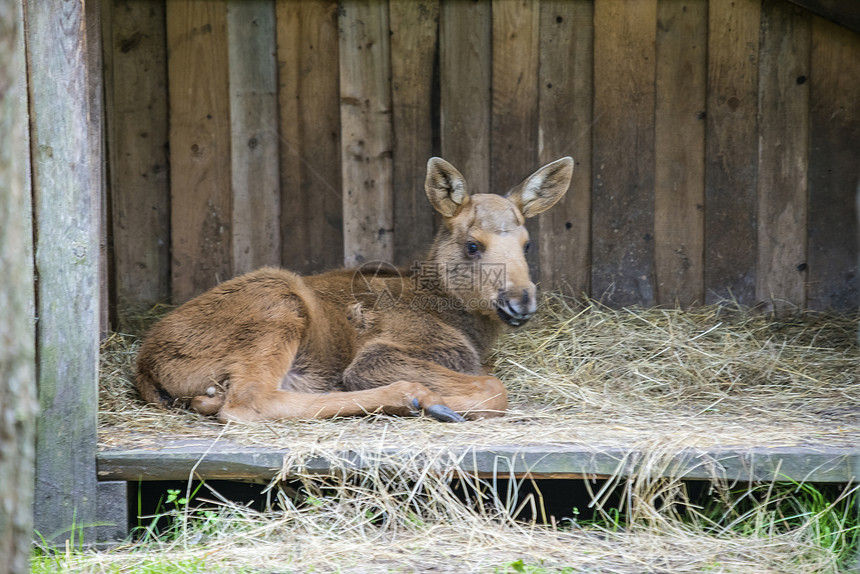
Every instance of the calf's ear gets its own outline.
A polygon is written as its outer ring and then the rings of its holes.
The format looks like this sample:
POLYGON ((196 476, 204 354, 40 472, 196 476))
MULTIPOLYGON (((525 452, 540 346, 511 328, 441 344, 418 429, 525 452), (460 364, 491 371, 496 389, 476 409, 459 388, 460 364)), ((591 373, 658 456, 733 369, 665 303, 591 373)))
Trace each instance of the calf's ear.
POLYGON ((527 178, 506 196, 520 209, 524 217, 529 218, 537 215, 547 210, 557 203, 567 191, 571 181, 574 164, 572 157, 565 157, 546 165, 527 178))
POLYGON ((449 163, 443 159, 434 156, 428 162, 425 183, 425 191, 434 209, 447 218, 453 217, 470 201, 465 181, 461 173, 449 163))

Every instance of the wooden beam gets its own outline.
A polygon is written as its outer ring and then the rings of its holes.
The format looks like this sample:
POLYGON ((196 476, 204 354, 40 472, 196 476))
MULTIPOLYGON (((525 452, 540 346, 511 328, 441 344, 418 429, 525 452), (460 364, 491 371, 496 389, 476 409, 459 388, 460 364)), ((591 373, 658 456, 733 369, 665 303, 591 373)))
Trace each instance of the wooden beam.
POLYGON ((20 0, 0 0, 0 191, 0 308, 0 422, 0 556, 0 573, 28 572, 33 528, 33 496, 36 422, 35 331, 33 316, 33 259, 31 219, 32 209, 27 174, 28 152, 26 122, 27 117, 25 79, 24 30, 20 0))
POLYGON ((708 59, 705 184, 705 246, 704 269, 705 304, 734 299, 744 305, 755 305, 757 249, 756 222, 757 200, 757 118, 758 66, 761 12, 761 0, 711 0, 708 5, 708 59))
POLYGON ((390 34, 387 3, 380 0, 350 0, 340 3, 339 27, 340 33, 340 90, 341 102, 344 247, 344 265, 351 266, 374 260, 390 262, 393 257, 392 141, 392 131, 390 79, 390 34))
POLYGON ((266 265, 280 265, 281 259, 280 212, 279 136, 275 127, 278 121, 277 106, 277 71, 274 6, 265 0, 247 0, 229 4, 227 9, 228 51, 229 63, 232 202, 232 215, 233 273, 239 275, 266 265))
POLYGON ((477 0, 473 2, 442 2, 440 8, 440 143, 442 156, 453 164, 464 176, 471 193, 490 193, 490 154, 492 55, 492 27, 491 4, 489 0, 477 0))
POLYGON ((809 151, 809 115, 810 87, 811 17, 781 0, 763 0, 762 5, 762 23, 759 77, 758 221, 757 230, 758 252, 756 283, 756 299, 767 303, 769 308, 804 307, 806 303, 807 259, 807 202, 809 151))
POLYGON ((432 241, 434 232, 434 211, 425 194, 424 185, 427 160, 433 155, 433 112, 434 60, 437 54, 439 7, 438 1, 415 2, 411 0, 393 0, 388 4, 391 33, 391 84, 393 115, 393 162, 394 264, 409 266, 423 255, 432 241))
POLYGON ((47 541, 61 545, 64 540, 90 538, 97 517, 95 461, 99 331, 99 242, 102 164, 102 116, 92 114, 90 108, 101 90, 101 71, 89 57, 93 46, 100 46, 100 28, 86 24, 93 21, 87 11, 99 9, 99 3, 68 2, 59 7, 53 3, 26 1, 24 7, 27 50, 35 249, 38 379, 41 414, 37 427, 35 527, 47 541))
POLYGON ((540 3, 539 90, 539 166, 568 155, 576 161, 572 182, 564 198, 550 210, 540 215, 539 234, 542 247, 539 253, 541 289, 562 290, 577 297, 590 293, 590 260, 592 169, 593 42, 593 3, 589 0, 545 0, 540 3))
POLYGON ((707 1, 692 0, 688 2, 662 2, 658 3, 655 132, 655 261, 656 303, 666 306, 679 305, 685 307, 704 301, 703 270, 704 243, 705 119, 707 64, 707 1))
POLYGON ((856 33, 860 33, 860 3, 853 0, 788 0, 788 1, 809 11, 816 15, 842 26, 856 33))
POLYGON ((612 306, 651 305, 655 302, 654 275, 655 79, 657 12, 657 0, 623 3, 610 0, 596 0, 594 7, 594 114, 592 224, 592 296, 612 306))
POLYGON ((229 86, 226 1, 198 2, 191 0, 177 0, 166 3, 169 104, 169 113, 172 268, 171 284, 174 303, 179 304, 232 277, 232 219, 229 86))
POLYGON ((107 143, 110 168, 108 185, 111 211, 114 289, 120 322, 126 313, 170 299, 170 198, 168 160, 168 115, 167 58, 165 8, 163 3, 103 0, 103 20, 107 143))
MULTIPOLYGON (((527 476, 536 479, 551 478, 629 476, 656 470, 661 476, 695 480, 780 481, 846 483, 856 479, 860 463, 860 449, 826 447, 710 449, 683 449, 655 460, 646 453, 617 447, 603 448, 596 446, 501 446, 494 447, 470 447, 454 448, 433 460, 450 462, 440 466, 441 471, 450 470, 487 477, 527 476)), ((293 469, 283 469, 283 462, 289 454, 289 450, 273 450, 221 442, 213 446, 210 441, 186 440, 165 449, 108 449, 98 453, 98 474, 100 480, 186 480, 192 475, 207 480, 222 479, 253 481, 270 480, 285 471, 288 477, 293 469)), ((356 469, 368 468, 386 461, 397 461, 398 450, 385 450, 377 456, 352 452, 338 453, 337 463, 356 469)), ((323 457, 313 457, 303 462, 302 473, 325 474, 338 467, 323 457)))
POLYGON ((276 0, 277 39, 280 152, 282 264, 287 268, 298 273, 313 273, 343 265, 344 258, 340 109, 339 84, 338 3, 327 0, 276 0))
POLYGON ((810 127, 808 222, 808 306, 814 309, 856 310, 860 291, 858 283, 858 222, 854 204, 854 194, 859 183, 857 166, 860 162, 860 38, 857 34, 820 18, 814 18, 812 26, 812 73, 809 78, 810 88, 810 127))

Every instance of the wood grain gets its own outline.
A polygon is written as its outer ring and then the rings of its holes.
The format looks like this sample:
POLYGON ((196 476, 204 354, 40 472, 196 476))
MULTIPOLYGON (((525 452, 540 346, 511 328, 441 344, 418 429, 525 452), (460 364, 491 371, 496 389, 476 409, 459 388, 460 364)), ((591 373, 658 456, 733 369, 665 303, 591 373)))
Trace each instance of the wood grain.
POLYGON ((456 167, 464 176, 471 193, 487 193, 491 191, 490 178, 490 149, 492 70, 492 27, 491 4, 490 0, 478 0, 474 2, 463 2, 456 0, 443 0, 440 9, 440 133, 442 156, 456 167))
POLYGON ((757 194, 757 110, 759 33, 761 17, 760 0, 711 0, 709 4, 708 53, 708 86, 706 132, 705 301, 709 303, 729 299, 747 305, 755 304, 757 249, 756 224, 757 194))
MULTIPOLYGON (((99 238, 102 165, 102 117, 89 114, 96 89, 100 93, 101 70, 94 67, 87 56, 92 45, 100 45, 100 27, 85 25, 94 15, 85 13, 83 3, 65 3, 60 10, 53 3, 29 2, 24 6, 28 69, 31 163, 34 221, 35 271, 38 277, 36 294, 38 382, 40 415, 37 426, 35 527, 49 543, 62 544, 64 540, 93 540, 93 527, 97 517, 95 467, 99 329, 99 238)), ((99 10, 99 3, 87 4, 87 10, 99 10)))
POLYGON ((0 460, 0 553, 3 557, 0 574, 29 572, 33 533, 33 499, 37 407, 36 388, 33 260, 32 208, 28 175, 27 97, 22 4, 17 0, 0 0, 0 183, 0 270, 0 308, 4 312, 0 326, 0 443, 3 453, 0 460))
POLYGON ((592 295, 610 305, 653 304, 655 300, 654 279, 654 143, 656 0, 620 3, 609 0, 595 0, 594 152, 594 181, 592 205, 592 295))
POLYGON ((492 51, 492 94, 491 165, 490 188, 492 192, 504 194, 530 174, 537 168, 538 102, 538 61, 539 3, 533 0, 497 3, 493 5, 492 51))
POLYGON ((277 29, 279 129, 281 136, 280 157, 282 262, 285 267, 300 273, 316 272, 343 265, 344 258, 339 77, 338 3, 322 0, 278 0, 276 5, 277 29))
POLYGON ((168 152, 168 104, 165 8, 163 4, 104 0, 106 23, 104 27, 106 124, 109 166, 109 187, 113 254, 113 279, 120 322, 131 307, 147 307, 170 298, 170 198, 168 152))
POLYGON ((860 294, 858 290, 858 212, 854 205, 854 195, 860 185, 860 59, 860 35, 820 18, 814 18, 812 29, 812 44, 810 84, 810 144, 809 167, 808 256, 808 305, 814 309, 856 310, 860 294))
POLYGON ((177 0, 166 3, 170 114, 170 160, 172 267, 172 300, 178 304, 233 276, 231 231, 231 177, 227 31, 225 1, 199 2, 192 0, 177 0))
POLYGON ((367 261, 391 261, 393 257, 392 144, 392 115, 389 72, 390 68, 389 29, 387 3, 380 0, 351 0, 340 4, 340 77, 344 230, 344 253, 346 266, 355 266, 367 261))
POLYGON ((577 296, 590 293, 590 266, 592 150, 593 42, 593 3, 589 0, 542 2, 540 7, 539 152, 538 164, 543 165, 567 155, 574 157, 575 165, 572 183, 565 197, 549 211, 540 215, 539 230, 540 246, 540 281, 542 289, 556 289, 577 296))
POLYGON ((432 241, 434 232, 434 212, 425 195, 424 184, 427 160, 434 155, 433 144, 434 135, 433 116, 434 63, 437 55, 439 8, 439 1, 392 0, 389 4, 389 16, 391 32, 391 84, 393 119, 393 174, 394 264, 408 265, 423 255, 432 241))
POLYGON ((705 115, 707 68, 707 2, 703 0, 691 0, 682 2, 662 2, 658 3, 656 89, 654 238, 655 244, 656 304, 688 306, 704 301, 703 268, 704 242, 705 115))
POLYGON ((763 0, 762 5, 762 25, 759 76, 759 96, 758 235, 758 255, 756 281, 756 298, 774 308, 804 306, 806 301, 806 244, 809 124, 809 87, 811 36, 811 15, 781 0, 763 0))
MULTIPOLYGON (((677 478, 711 480, 717 479, 762 481, 785 480, 836 483, 851 482, 860 459, 855 449, 832 447, 742 447, 709 449, 683 448, 666 458, 660 466, 664 475, 677 478)), ((135 449, 110 449, 99 453, 98 473, 102 480, 151 480, 186 479, 191 469, 203 479, 270 479, 280 475, 288 451, 239 446, 221 441, 215 447, 203 441, 186 441, 167 450, 135 449)), ((572 476, 607 476, 626 477, 639 475, 649 457, 630 449, 598 446, 553 446, 491 445, 483 447, 454 447, 447 456, 460 461, 460 471, 485 477, 512 476, 538 478, 568 478, 572 476)), ((358 469, 378 466, 378 461, 353 451, 337 453, 338 464, 358 469)), ((331 460, 321 456, 308 458, 301 472, 324 475, 332 471, 331 460)), ((396 459, 398 451, 390 448, 381 455, 388 460, 396 459)))
POLYGON ((274 5, 268 0, 246 0, 229 4, 227 14, 229 72, 232 199, 232 244, 233 272, 238 275, 265 265, 279 265, 281 261, 280 211, 279 139, 277 131, 277 72, 274 5))

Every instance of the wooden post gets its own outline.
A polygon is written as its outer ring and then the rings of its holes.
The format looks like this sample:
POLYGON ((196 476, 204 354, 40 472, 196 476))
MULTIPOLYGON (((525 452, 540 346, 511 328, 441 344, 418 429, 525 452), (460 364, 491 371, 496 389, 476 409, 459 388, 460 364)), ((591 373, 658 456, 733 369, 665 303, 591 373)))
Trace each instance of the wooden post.
POLYGON ((596 0, 594 8, 594 134, 592 218, 592 293, 594 297, 616 306, 654 303, 654 146, 655 68, 657 16, 657 0, 623 3, 610 0, 596 0))
POLYGON ((390 68, 388 5, 380 0, 352 0, 341 3, 339 23, 341 46, 340 51, 342 154, 345 265, 350 266, 373 260, 391 261, 393 256, 392 147, 391 103, 389 74, 390 68))
POLYGON ((478 0, 474 2, 442 2, 440 9, 440 110, 441 153, 444 158, 452 163, 464 176, 471 193, 490 193, 490 153, 492 58, 492 27, 491 4, 489 0, 478 0))
POLYGON ((124 312, 166 301, 170 299, 170 199, 168 159, 167 60, 165 9, 164 2, 130 2, 118 0, 103 0, 103 35, 104 39, 106 128, 109 147, 109 189, 111 201, 114 288, 120 322, 124 312))
POLYGON ((98 3, 69 2, 61 4, 25 0, 24 7, 28 67, 31 167, 33 194, 36 291, 38 379, 41 414, 37 427, 35 527, 43 537, 54 544, 91 538, 97 514, 95 457, 99 336, 99 241, 102 158, 101 117, 90 113, 96 90, 101 90, 101 70, 94 67, 88 55, 100 41, 100 27, 85 25, 90 20, 85 10, 98 10, 98 3))
POLYGON ((317 272, 343 265, 344 257, 341 145, 338 46, 338 4, 329 0, 276 0, 280 153, 282 262, 285 267, 299 273, 317 272))
POLYGON ((762 5, 762 23, 759 84, 759 130, 758 201, 756 299, 776 309, 806 305, 806 247, 809 127, 809 88, 811 37, 811 18, 808 13, 781 0, 763 0, 762 5))
POLYGON ((415 2, 411 0, 392 0, 389 5, 391 36, 391 63, 393 122, 393 161, 394 265, 409 265, 426 251, 432 240, 434 229, 434 210, 427 200, 424 190, 426 163, 433 154, 432 100, 434 77, 434 59, 437 54, 439 1, 415 2))
POLYGON ((172 259, 172 292, 175 303, 182 303, 220 282, 233 277, 232 254, 232 221, 228 59, 226 6, 224 0, 205 2, 190 0, 177 0, 166 3, 168 57, 171 171, 170 175, 172 259))
POLYGON ((281 261, 280 217, 279 140, 277 129, 277 75, 274 4, 263 0, 247 0, 228 4, 227 18, 229 66, 232 180, 232 212, 233 272, 237 275, 267 265, 279 265, 281 261))
POLYGON ((856 33, 820 18, 814 18, 812 25, 812 72, 810 79, 810 128, 808 242, 808 264, 809 268, 808 305, 814 309, 855 310, 860 294, 858 255, 858 211, 854 212, 854 193, 860 183, 857 166, 860 162, 860 38, 856 33))
POLYGON ((33 521, 33 486, 35 453, 36 389, 34 356, 33 287, 31 207, 26 169, 27 161, 26 103, 23 28, 20 0, 0 0, 0 191, 0 274, 0 557, 0 573, 28 573, 33 521))
POLYGON ((704 301, 703 277, 704 229, 704 183, 705 113, 707 62, 707 2, 702 0, 687 2, 659 2, 658 7, 655 135, 655 256, 656 302, 661 305, 687 306, 704 301))
POLYGON ((745 305, 754 305, 757 252, 756 221, 757 199, 757 116, 758 61, 761 7, 761 0, 711 0, 709 4, 708 27, 708 81, 706 132, 705 234, 704 283, 706 304, 732 298, 745 305))
POLYGON ((590 241, 591 235, 593 48, 593 3, 589 0, 554 0, 540 2, 540 51, 538 164, 543 165, 567 155, 574 157, 575 165, 571 186, 564 198, 554 207, 540 216, 539 233, 542 248, 539 253, 541 289, 560 289, 574 296, 581 296, 590 292, 590 241))

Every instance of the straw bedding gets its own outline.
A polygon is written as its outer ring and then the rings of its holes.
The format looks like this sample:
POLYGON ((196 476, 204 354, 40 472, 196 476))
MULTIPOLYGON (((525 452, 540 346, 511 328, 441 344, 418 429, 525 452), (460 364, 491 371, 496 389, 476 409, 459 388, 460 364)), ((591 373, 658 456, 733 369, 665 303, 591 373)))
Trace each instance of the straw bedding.
MULTIPOLYGON (((607 488, 591 493, 592 506, 607 518, 612 503, 624 508, 627 523, 615 531, 571 522, 543 527, 517 520, 522 505, 531 505, 532 516, 541 516, 541 499, 496 491, 491 484, 460 473, 450 452, 457 447, 507 445, 589 445, 594 448, 623 447, 646 454, 645 468, 684 447, 749 446, 854 446, 860 443, 860 358, 856 338, 857 316, 797 312, 777 316, 721 305, 691 309, 607 309, 594 302, 576 302, 557 295, 547 295, 533 323, 502 338, 492 358, 494 371, 509 387, 510 411, 504 418, 458 424, 376 415, 346 419, 222 425, 193 413, 161 410, 142 404, 131 385, 138 332, 164 310, 155 309, 103 343, 99 421, 99 448, 169 448, 171 439, 202 438, 290 450, 282 475, 293 480, 289 489, 272 486, 281 510, 263 514, 216 499, 215 514, 183 511, 179 535, 140 550, 81 558, 80 571, 134 571, 148 552, 162 561, 200 560, 211 571, 440 572, 837 572, 838 555, 815 542, 816 518, 810 516, 808 525, 789 529, 765 526, 744 536, 707 519, 680 519, 677 509, 696 516, 679 481, 644 472, 633 478, 615 477, 606 484, 623 493, 621 502, 610 502, 607 488), (326 478, 302 471, 310 455, 327 458, 333 470, 326 478), (355 471, 338 456, 349 450, 379 464, 355 471), (466 504, 452 492, 451 478, 459 478, 461 493, 468 493, 466 504)), ((755 523, 767 524, 764 504, 755 523)))
MULTIPOLYGON (((227 429, 213 420, 183 411, 165 411, 142 404, 131 384, 138 339, 134 334, 114 333, 102 346, 99 446, 113 448, 163 444, 171 438, 222 438, 241 444, 306 451, 404 447, 408 450, 444 449, 461 445, 583 445, 642 449, 766 446, 852 446, 860 444, 860 358, 856 337, 857 316, 796 311, 778 317, 721 304, 693 309, 609 309, 591 301, 581 303, 552 294, 545 297, 538 315, 529 326, 504 335, 491 359, 494 371, 509 389, 509 415, 499 419, 452 425, 421 418, 369 417, 328 420, 229 425, 227 429)), ((146 325, 164 310, 156 310, 125 331, 132 332, 146 325)))

